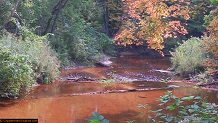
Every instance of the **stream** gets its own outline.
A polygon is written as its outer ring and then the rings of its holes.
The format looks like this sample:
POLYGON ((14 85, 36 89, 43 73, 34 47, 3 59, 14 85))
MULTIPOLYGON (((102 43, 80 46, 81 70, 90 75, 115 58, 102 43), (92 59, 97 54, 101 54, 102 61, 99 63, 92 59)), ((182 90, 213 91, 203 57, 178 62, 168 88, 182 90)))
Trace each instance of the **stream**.
POLYGON ((63 70, 60 75, 59 80, 49 85, 41 85, 37 86, 28 94, 16 100, 12 100, 0 102, 0 118, 37 118, 40 123, 88 123, 87 118, 91 116, 93 111, 97 111, 112 123, 123 123, 127 121, 136 120, 136 123, 148 123, 147 112, 148 110, 158 105, 157 100, 159 96, 163 96, 167 90, 172 90, 174 95, 179 97, 192 95, 199 96, 210 102, 218 102, 218 93, 210 90, 205 90, 198 88, 194 88, 192 84, 173 82, 168 84, 159 81, 166 79, 182 80, 182 78, 177 76, 172 73, 162 72, 159 70, 165 70, 170 67, 170 63, 169 58, 159 58, 137 57, 120 57, 118 58, 111 58, 112 63, 111 67, 80 68, 63 70), (95 78, 96 81, 72 81, 71 78, 79 78, 77 77, 90 78, 95 78), (148 108, 146 109, 137 108, 138 104, 149 104, 148 108), (113 84, 108 80, 115 81, 113 84), (145 114, 140 115, 141 111, 145 114), (103 82, 95 82, 98 80, 103 82))

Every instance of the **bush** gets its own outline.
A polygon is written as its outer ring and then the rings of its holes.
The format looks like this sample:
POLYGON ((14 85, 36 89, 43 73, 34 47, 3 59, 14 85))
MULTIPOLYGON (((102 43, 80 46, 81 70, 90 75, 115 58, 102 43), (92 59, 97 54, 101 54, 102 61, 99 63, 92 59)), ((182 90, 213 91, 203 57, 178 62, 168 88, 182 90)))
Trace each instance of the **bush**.
POLYGON ((15 54, 7 47, 9 46, 3 46, 1 43, 0 48, 0 90, 0 97, 15 97, 19 95, 20 90, 29 90, 30 86, 32 85, 34 81, 33 75, 33 70, 32 70, 30 61, 28 60, 28 56, 23 55, 15 54))
POLYGON ((1 85, 0 95, 3 97, 14 96, 18 96, 21 89, 27 90, 30 88, 33 83, 37 81, 39 83, 46 84, 53 81, 57 76, 58 78, 59 70, 59 63, 55 55, 52 55, 52 51, 53 52, 49 46, 48 42, 44 41, 46 37, 40 37, 35 35, 31 33, 30 35, 25 37, 25 41, 18 38, 14 38, 11 36, 5 36, 1 39, 0 40, 1 51, 0 53, 1 61, 0 65, 1 69, 0 75, 1 85))
POLYGON ((194 38, 194 37, 189 39, 177 48, 176 49, 174 53, 173 52, 173 56, 171 59, 172 65, 172 69, 181 74, 182 75, 187 75, 189 74, 198 72, 203 70, 204 69, 202 65, 206 58, 206 55, 205 48, 202 42, 199 38, 194 38))
MULTIPOLYGON (((38 83, 47 84, 51 82, 57 78, 59 74, 59 68, 60 66, 57 57, 54 55, 52 55, 52 51, 53 52, 48 43, 49 42, 41 42, 43 41, 35 42, 36 43, 26 41, 26 42, 22 42, 25 47, 25 43, 28 45, 29 49, 27 49, 26 54, 29 55, 30 60, 33 66, 33 69, 35 73, 35 77, 38 83)), ((21 46, 20 48, 22 48, 21 46)))

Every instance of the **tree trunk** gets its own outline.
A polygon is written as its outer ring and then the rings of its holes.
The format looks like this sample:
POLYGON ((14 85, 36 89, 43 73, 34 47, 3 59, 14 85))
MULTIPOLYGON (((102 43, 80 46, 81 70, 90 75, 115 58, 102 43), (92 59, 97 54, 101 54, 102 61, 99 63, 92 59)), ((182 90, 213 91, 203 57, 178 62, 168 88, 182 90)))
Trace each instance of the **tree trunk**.
POLYGON ((47 23, 47 25, 43 34, 44 36, 48 31, 49 30, 54 14, 55 16, 54 21, 52 27, 51 26, 51 31, 49 32, 53 33, 55 29, 57 21, 62 9, 63 9, 68 1, 69 0, 59 0, 58 4, 53 8, 51 17, 49 19, 47 23))
POLYGON ((108 36, 109 36, 108 29, 109 18, 108 14, 108 10, 107 3, 109 1, 105 0, 103 7, 104 15, 104 33, 108 36))
POLYGON ((61 11, 62 5, 62 4, 64 0, 60 0, 59 3, 58 9, 55 17, 53 25, 51 29, 51 33, 53 33, 58 19, 58 17, 61 11))

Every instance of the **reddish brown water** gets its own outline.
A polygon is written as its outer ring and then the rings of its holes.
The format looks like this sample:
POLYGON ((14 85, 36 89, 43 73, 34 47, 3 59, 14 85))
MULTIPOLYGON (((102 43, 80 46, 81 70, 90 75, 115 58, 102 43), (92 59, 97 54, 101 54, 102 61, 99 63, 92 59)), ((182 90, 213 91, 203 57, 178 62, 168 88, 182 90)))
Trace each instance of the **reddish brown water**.
MULTIPOLYGON (((74 94, 78 94, 97 91, 120 90, 138 88, 159 88, 169 86, 167 84, 156 82, 163 78, 173 77, 165 73, 155 72, 154 69, 167 69, 170 65, 168 59, 159 59, 137 58, 114 58, 112 67, 106 68, 81 68, 70 70, 66 70, 62 72, 61 77, 72 76, 82 76, 100 78, 107 78, 116 77, 121 80, 131 81, 135 79, 135 82, 129 83, 117 83, 108 85, 97 83, 83 83, 61 80, 49 85, 41 85, 37 87, 27 96, 17 100, 13 100, 0 103, 0 118, 35 118, 39 119, 39 123, 87 123, 87 119, 93 111, 97 111, 112 123, 124 123, 125 121, 136 120, 136 123, 147 123, 147 114, 143 115, 139 115, 140 112, 149 110, 136 108, 138 104, 149 104, 149 108, 157 106, 158 102, 156 101, 159 96, 163 95, 167 91, 166 89, 149 91, 139 92, 116 93, 104 94, 72 95, 74 94)), ((169 83, 178 85, 182 87, 173 90, 173 93, 178 96, 193 95, 199 95, 209 101, 214 102, 218 101, 218 96, 216 92, 202 90, 200 89, 193 89, 188 85, 180 83, 169 83)))

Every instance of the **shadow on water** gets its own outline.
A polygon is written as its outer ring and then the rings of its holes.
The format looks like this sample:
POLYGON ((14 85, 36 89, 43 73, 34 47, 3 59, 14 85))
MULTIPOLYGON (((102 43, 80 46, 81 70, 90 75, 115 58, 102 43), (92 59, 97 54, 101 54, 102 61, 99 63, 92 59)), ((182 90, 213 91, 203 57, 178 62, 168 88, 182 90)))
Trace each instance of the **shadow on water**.
POLYGON ((5 107, 10 107, 17 104, 15 101, 9 100, 3 100, 5 101, 0 101, 0 110, 5 107))
POLYGON ((90 117, 93 111, 97 111, 112 123, 123 123, 127 121, 135 120, 140 123, 147 123, 147 110, 157 107, 159 103, 156 101, 160 95, 162 97, 167 90, 162 88, 166 88, 171 85, 176 85, 181 87, 179 88, 171 89, 175 95, 179 97, 192 95, 201 96, 206 100, 210 102, 218 102, 218 96, 217 92, 203 90, 201 89, 194 89, 192 85, 184 83, 170 83, 166 84, 158 81, 162 79, 171 78, 176 77, 170 74, 158 72, 154 70, 162 69, 165 70, 170 66, 169 59, 163 58, 158 59, 140 58, 136 57, 128 58, 122 57, 124 58, 112 58, 113 63, 111 67, 103 68, 99 67, 97 68, 85 68, 71 69, 62 71, 60 78, 80 76, 90 77, 99 79, 104 78, 114 78, 122 80, 134 80, 134 82, 123 83, 105 84, 94 82, 87 83, 85 82, 74 82, 67 80, 61 80, 49 85, 42 85, 38 86, 28 95, 20 99, 16 100, 5 101, 0 103, 0 118, 38 118, 40 123, 87 123, 87 118, 90 117), (141 89, 144 88, 158 88, 152 91, 135 92, 100 94, 87 94, 87 93, 100 91, 103 92, 110 90, 122 90, 141 89), (137 104, 149 104, 148 109, 141 109, 137 108, 137 104), (138 115, 144 111, 145 115, 138 115), (85 93, 84 95, 78 95, 82 93, 85 93))

